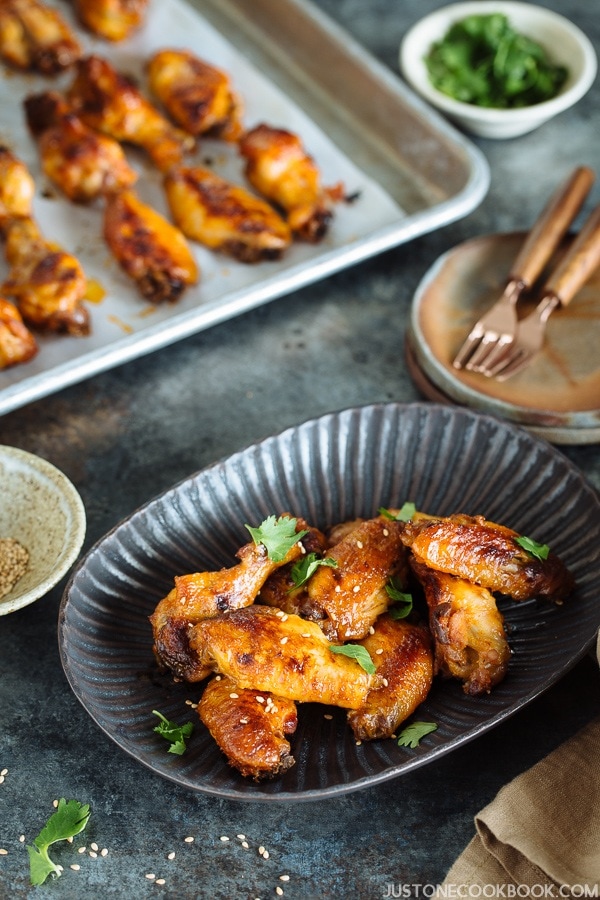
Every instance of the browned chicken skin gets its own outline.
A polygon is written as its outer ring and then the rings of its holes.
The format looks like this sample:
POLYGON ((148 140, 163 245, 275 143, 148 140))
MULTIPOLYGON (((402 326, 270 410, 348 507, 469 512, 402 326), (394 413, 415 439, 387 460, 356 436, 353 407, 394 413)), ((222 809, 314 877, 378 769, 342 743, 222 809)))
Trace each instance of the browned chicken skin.
POLYGON ((283 210, 292 231, 300 238, 313 243, 321 240, 327 231, 332 215, 332 200, 341 199, 342 191, 341 185, 331 189, 322 188, 320 173, 314 161, 306 152, 299 137, 291 132, 261 124, 246 132, 240 140, 240 151, 246 162, 246 176, 256 190, 283 210))
POLYGON ((238 140, 242 132, 241 117, 241 100, 233 90, 227 74, 220 69, 200 59, 188 50, 163 49, 154 54, 148 65, 148 75, 150 88, 175 122, 186 131, 195 136, 209 134, 231 141, 238 140))
POLYGON ((136 30, 144 24, 149 2, 149 0, 75 0, 75 8, 79 18, 83 25, 95 34, 109 41, 118 42, 127 38, 136 30))
POLYGON ((131 143, 144 149, 158 168, 166 172, 173 165, 180 164, 186 151, 193 149, 193 138, 171 125, 141 93, 131 79, 117 71, 106 59, 92 55, 78 61, 75 78, 67 93, 67 99, 76 114, 88 125, 119 141, 131 143))
POLYGON ((33 201, 35 192, 35 184, 33 179, 24 163, 20 160, 6 147, 0 146, 0 233, 9 220, 16 217, 31 217, 33 201))
POLYGON ((24 102, 27 121, 33 136, 37 138, 43 170, 50 180, 61 189, 71 201, 85 203, 90 202, 107 193, 125 189, 133 185, 138 175, 129 164, 119 142, 87 126, 71 111, 69 106, 60 94, 51 91, 29 96, 24 102))
POLYGON ((227 756, 229 763, 243 775, 258 781, 281 774, 289 769, 295 763, 287 737, 295 732, 297 725, 297 710, 293 701, 265 692, 241 688, 229 678, 217 676, 207 684, 198 707, 198 714, 223 753, 227 756))
POLYGON ((356 661, 346 656, 332 652, 330 643, 317 624, 266 606, 253 605, 202 621, 190 630, 190 644, 202 664, 216 672, 231 677, 239 687, 266 691, 295 701, 316 702, 353 709, 360 706, 373 683, 374 676, 367 674, 356 661))
MULTIPOLYGON (((209 672, 190 647, 189 639, 191 626, 216 615, 250 605, 268 577, 279 568, 299 558, 303 552, 303 545, 295 543, 283 560, 276 562, 270 559, 264 545, 250 542, 238 550, 236 556, 240 559, 240 563, 230 568, 175 577, 175 588, 159 603, 150 619, 153 629, 155 654, 160 663, 188 681, 199 681, 209 672)), ((301 531, 304 523, 297 519, 296 531, 301 531)))
POLYGON ((344 641, 364 638, 379 615, 386 611, 391 601, 385 587, 391 577, 406 571, 406 555, 403 551, 402 534, 404 523, 380 516, 360 523, 327 552, 327 556, 337 562, 335 567, 323 566, 319 567, 308 584, 308 596, 313 606, 321 609, 327 621, 323 626, 324 632, 331 640, 344 641))
POLYGON ((546 560, 537 559, 515 542, 518 533, 506 527, 487 521, 481 516, 456 515, 441 519, 426 516, 416 517, 405 525, 403 540, 410 548, 416 560, 430 567, 484 586, 490 591, 509 595, 516 600, 524 600, 537 596, 556 600, 565 598, 574 588, 573 578, 561 560, 551 552, 546 560))
POLYGON ((48 76, 55 75, 72 65, 81 56, 81 48, 70 27, 58 11, 37 0, 0 0, 0 56, 3 61, 14 67, 24 70, 34 70, 48 76))
POLYGON ((378 681, 368 692, 362 704, 355 710, 348 713, 348 722, 358 740, 371 740, 391 737, 399 725, 412 714, 428 695, 433 680, 433 659, 429 634, 425 627, 402 620, 394 620, 388 615, 383 615, 377 621, 369 635, 361 643, 367 650, 377 670, 378 681))
POLYGON ((164 184, 169 205, 173 219, 186 236, 213 249, 230 255, 242 262, 249 263, 279 259, 291 242, 291 233, 288 226, 269 204, 253 195, 242 187, 234 185, 204 167, 178 167, 170 170, 165 177, 164 184))
POLYGON ((16 364, 25 363, 35 356, 38 351, 37 342, 25 325, 17 308, 5 298, 0 297, 0 369, 4 369, 16 364))
POLYGON ((495 599, 487 589, 460 578, 427 567, 412 560, 412 567, 423 587, 430 613, 430 628, 434 639, 436 672, 462 680, 465 693, 472 695, 487 693, 505 677, 510 657, 510 651, 505 632, 502 616, 497 607, 495 599))
POLYGON ((175 302, 187 286, 197 283, 199 276, 198 266, 183 234, 154 209, 141 201, 131 189, 107 196, 104 214, 104 237, 109 248, 125 273, 135 281, 142 296, 153 303, 175 302))

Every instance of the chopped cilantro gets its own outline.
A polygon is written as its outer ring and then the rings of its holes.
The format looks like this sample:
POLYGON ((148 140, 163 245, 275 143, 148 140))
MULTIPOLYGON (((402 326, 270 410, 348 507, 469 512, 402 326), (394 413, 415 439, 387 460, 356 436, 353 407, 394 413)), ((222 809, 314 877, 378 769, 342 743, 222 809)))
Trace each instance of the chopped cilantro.
POLYGON ((417 747, 423 737, 433 732, 438 728, 437 724, 429 722, 424 722, 416 721, 405 727, 400 734, 397 739, 398 746, 404 746, 413 748, 417 747))
POLYGON ((515 542, 533 556, 542 561, 548 558, 550 550, 548 545, 539 543, 532 539, 526 536, 521 536, 516 538, 515 537, 515 542))
POLYGON ((345 644, 343 645, 332 645, 330 648, 333 653, 347 656, 356 660, 363 669, 369 674, 375 674, 376 668, 367 650, 364 646, 356 644, 345 644))
POLYGON ((416 511, 416 507, 414 503, 406 501, 395 515, 389 509, 381 508, 378 511, 380 515, 396 521, 407 522, 412 519, 416 511))
POLYGON ((41 885, 50 874, 59 877, 62 871, 62 867, 54 863, 48 855, 48 848, 54 843, 74 837, 86 827, 90 814, 90 808, 88 804, 81 804, 77 801, 61 798, 56 810, 34 840, 34 846, 27 846, 30 864, 30 880, 33 885, 41 885))
POLYGON ((394 619, 400 619, 405 618, 411 613, 413 606, 413 599, 412 594, 401 591, 391 578, 385 586, 385 590, 393 604, 388 611, 389 615, 394 619))
POLYGON ((315 552, 311 552, 297 561, 293 566, 290 574, 295 587, 299 587, 308 581, 318 567, 323 566, 337 568, 337 561, 329 557, 323 558, 319 558, 315 552))
POLYGON ((263 544, 266 548, 269 559, 275 562, 280 562, 286 557, 292 546, 309 532, 305 530, 296 533, 297 519, 284 516, 277 518, 273 515, 263 521, 260 526, 256 527, 245 525, 252 537, 255 544, 263 544))
POLYGON ((168 748, 168 752, 178 755, 182 755, 186 749, 186 741, 191 735, 194 727, 192 722, 188 722, 182 726, 175 722, 169 720, 156 710, 152 710, 153 714, 159 717, 160 723, 153 730, 170 742, 171 746, 168 748))

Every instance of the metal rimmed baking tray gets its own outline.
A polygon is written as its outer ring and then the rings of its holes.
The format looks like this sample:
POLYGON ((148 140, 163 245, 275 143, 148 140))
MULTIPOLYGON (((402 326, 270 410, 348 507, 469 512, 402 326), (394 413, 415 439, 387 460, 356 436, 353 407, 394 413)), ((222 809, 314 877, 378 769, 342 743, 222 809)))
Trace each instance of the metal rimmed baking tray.
MULTIPOLYGON (((194 248, 203 276, 176 304, 153 308, 144 302, 110 256, 101 238, 101 207, 78 208, 60 197, 43 179, 35 146, 24 123, 22 100, 28 93, 69 84, 69 73, 52 82, 34 76, 2 75, 0 84, 3 119, 0 134, 29 166, 38 186, 34 210, 44 234, 79 256, 89 279, 100 284, 105 294, 100 304, 90 304, 93 331, 89 337, 41 336, 39 354, 30 363, 0 372, 0 415, 223 321, 469 214, 485 196, 489 182, 488 166, 480 151, 417 98, 396 75, 380 64, 338 26, 304 0, 196 0, 193 7, 182 0, 165 0, 153 5, 144 29, 123 44, 111 46, 78 32, 86 52, 101 54, 145 85, 144 65, 151 51, 168 46, 189 47, 204 58, 227 69, 245 104, 245 126, 262 121, 296 131, 321 167, 325 184, 342 180, 348 193, 358 195, 356 203, 340 205, 327 239, 315 246, 295 244, 281 261, 249 266, 194 248)), ((203 141, 197 153, 198 161, 210 159, 220 173, 237 180, 243 179, 240 160, 232 146, 203 141)), ((141 198, 167 213, 159 175, 136 151, 128 150, 129 159, 141 174, 137 187, 141 198)), ((6 277, 6 265, 0 261, 0 279, 6 277)))

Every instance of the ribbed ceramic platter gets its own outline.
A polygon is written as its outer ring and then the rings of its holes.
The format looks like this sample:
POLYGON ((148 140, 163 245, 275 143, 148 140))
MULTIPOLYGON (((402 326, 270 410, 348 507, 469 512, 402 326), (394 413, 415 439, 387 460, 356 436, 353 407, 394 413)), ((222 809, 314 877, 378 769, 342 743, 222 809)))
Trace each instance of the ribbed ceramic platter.
POLYGON ((559 451, 521 429, 472 410, 425 404, 382 404, 329 414, 267 439, 197 473, 144 506, 110 532, 87 554, 71 577, 60 608, 59 639, 62 662, 71 687, 93 719, 122 749, 162 776, 188 788, 223 797, 251 800, 309 800, 362 788, 390 779, 433 761, 497 725, 553 684, 587 651, 600 625, 598 534, 600 530, 600 501, 581 475, 559 451), (290 511, 323 528, 345 519, 374 515, 380 506, 398 506, 408 499, 427 512, 482 514, 550 545, 574 572, 579 586, 562 606, 536 601, 503 606, 513 653, 507 678, 488 697, 469 699, 455 682, 437 682, 416 717, 437 723, 438 729, 414 749, 400 748, 393 739, 357 745, 341 711, 312 705, 299 708, 299 727, 291 742, 297 764, 277 780, 257 785, 231 769, 199 721, 184 756, 167 754, 165 741, 153 732, 155 708, 181 723, 197 717, 185 701, 197 701, 202 689, 159 674, 153 660, 148 616, 171 587, 176 574, 235 564, 234 552, 248 540, 244 524, 259 524, 267 515, 290 511))

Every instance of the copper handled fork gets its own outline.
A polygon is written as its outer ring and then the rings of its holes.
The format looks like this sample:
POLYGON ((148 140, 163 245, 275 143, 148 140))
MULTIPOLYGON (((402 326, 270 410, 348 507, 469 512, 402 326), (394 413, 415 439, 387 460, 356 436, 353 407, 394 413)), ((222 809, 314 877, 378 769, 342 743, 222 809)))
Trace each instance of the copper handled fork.
POLYGON ((482 374, 503 381, 513 376, 526 367, 543 346, 546 323, 553 311, 560 306, 566 306, 596 270, 600 264, 600 206, 597 206, 585 223, 582 229, 557 267, 544 286, 541 299, 531 313, 518 322, 515 338, 500 357, 490 363, 489 360, 478 369, 482 374))
POLYGON ((492 359, 501 355, 514 339, 517 325, 516 304, 522 293, 534 284, 580 210, 594 180, 594 173, 589 167, 581 166, 576 168, 566 182, 560 186, 547 203, 524 243, 514 263, 503 293, 493 306, 473 327, 453 361, 453 366, 477 371, 492 353, 492 359))

